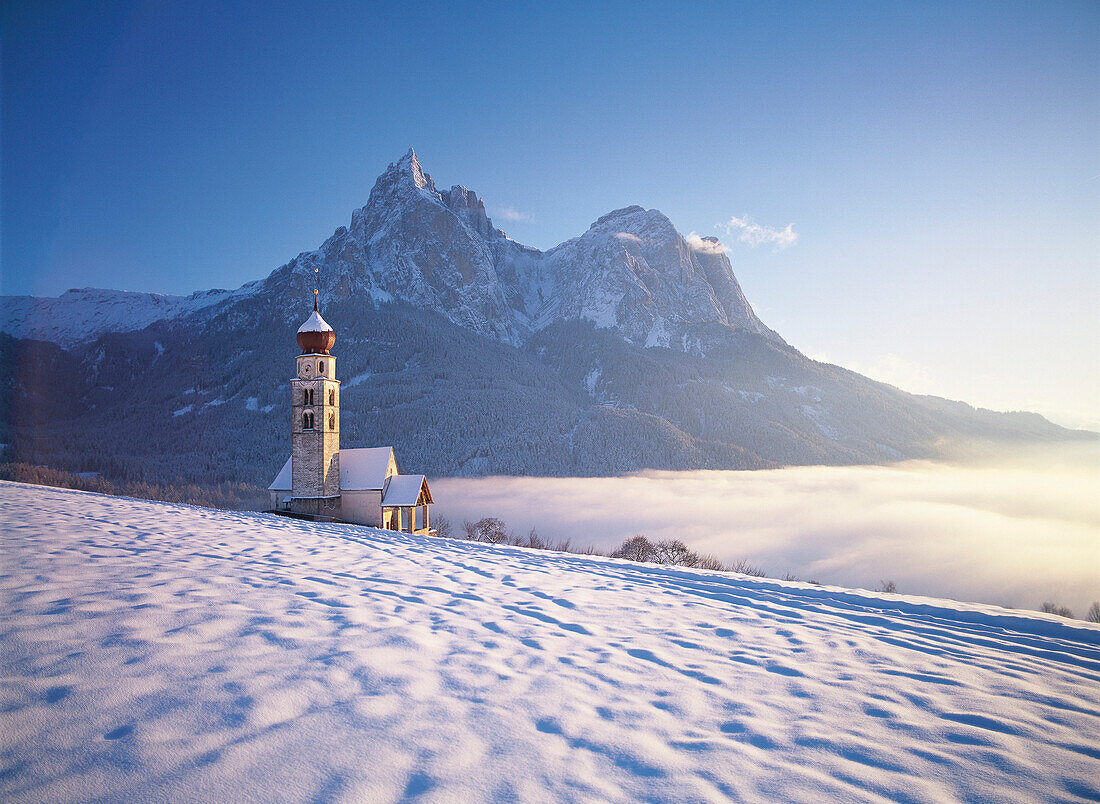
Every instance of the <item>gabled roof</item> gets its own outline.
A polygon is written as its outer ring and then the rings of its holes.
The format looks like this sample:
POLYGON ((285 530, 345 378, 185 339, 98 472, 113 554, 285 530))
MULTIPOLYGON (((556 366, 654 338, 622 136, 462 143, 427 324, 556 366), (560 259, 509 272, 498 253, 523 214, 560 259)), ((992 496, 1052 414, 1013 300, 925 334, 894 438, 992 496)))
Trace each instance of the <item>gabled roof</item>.
POLYGON ((425 503, 431 503, 432 499, 424 475, 394 475, 388 478, 383 495, 382 507, 407 507, 417 505, 423 493, 425 503))
POLYGON ((273 482, 269 485, 268 490, 273 491, 280 491, 284 490, 289 491, 292 489, 292 459, 288 458, 273 482))
MULTIPOLYGON (((339 453, 341 491, 374 490, 382 491, 385 487, 387 478, 398 473, 392 447, 375 447, 373 448, 341 449, 339 453)), ((292 461, 288 458, 283 467, 268 489, 272 491, 290 491, 292 487, 292 461)))
POLYGON ((398 473, 392 447, 376 447, 372 448, 340 449, 340 489, 349 491, 360 490, 382 490, 385 486, 387 477, 398 473))

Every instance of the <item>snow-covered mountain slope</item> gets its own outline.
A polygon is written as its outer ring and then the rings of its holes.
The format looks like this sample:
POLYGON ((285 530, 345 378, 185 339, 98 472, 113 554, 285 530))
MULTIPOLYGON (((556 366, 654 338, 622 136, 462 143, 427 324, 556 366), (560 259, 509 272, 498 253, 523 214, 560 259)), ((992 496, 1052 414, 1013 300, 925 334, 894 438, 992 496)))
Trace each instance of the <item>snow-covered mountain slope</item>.
POLYGON ((461 185, 440 193, 411 149, 377 180, 366 206, 353 213, 350 229, 341 227, 319 250, 298 256, 291 269, 309 277, 319 267, 327 290, 338 299, 359 289, 442 313, 455 323, 514 345, 555 322, 582 319, 616 332, 634 344, 678 347, 679 328, 686 324, 714 323, 779 339, 757 319, 740 289, 721 244, 712 238, 689 243, 660 211, 629 207, 604 215, 582 236, 543 253, 513 241, 493 225, 477 195, 461 185))
POLYGON ((553 310, 552 316, 536 316, 536 324, 544 326, 556 320, 592 320, 598 327, 615 330, 633 344, 683 349, 684 325, 715 323, 737 330, 745 330, 779 340, 778 336, 759 321, 742 293, 723 248, 715 238, 686 240, 660 211, 633 206, 611 212, 595 221, 584 235, 547 251, 542 272, 549 277, 553 310))
POLYGON ((174 800, 381 801, 420 796, 430 801, 577 800, 929 801, 1068 801, 1100 798, 1100 628, 997 608, 411 536, 340 525, 315 525, 259 514, 240 514, 0 483, 0 769, 0 796, 6 801, 174 800))
POLYGON ((94 339, 106 332, 124 332, 140 330, 155 322, 174 318, 199 311, 230 299, 245 297, 257 289, 259 282, 252 282, 236 290, 210 290, 182 296, 92 288, 71 289, 57 297, 12 296, 0 297, 0 330, 14 337, 50 341, 67 348, 94 339))
POLYGON ((713 237, 689 243, 660 211, 631 207, 604 215, 584 235, 544 253, 511 240, 488 219, 483 201, 474 192, 458 185, 440 192, 411 149, 377 179, 365 206, 353 212, 349 228, 342 226, 316 250, 304 252, 266 278, 234 291, 212 291, 179 297, 97 290, 70 291, 58 298, 2 297, 0 330, 14 336, 50 340, 67 347, 93 339, 104 332, 134 331, 263 287, 265 294, 279 295, 303 282, 312 285, 317 268, 327 303, 358 296, 379 301, 399 300, 443 315, 455 324, 510 345, 519 345, 534 332, 560 321, 584 319, 616 332, 634 344, 682 348, 682 326, 710 322, 779 339, 756 318, 740 288, 721 245, 713 237))

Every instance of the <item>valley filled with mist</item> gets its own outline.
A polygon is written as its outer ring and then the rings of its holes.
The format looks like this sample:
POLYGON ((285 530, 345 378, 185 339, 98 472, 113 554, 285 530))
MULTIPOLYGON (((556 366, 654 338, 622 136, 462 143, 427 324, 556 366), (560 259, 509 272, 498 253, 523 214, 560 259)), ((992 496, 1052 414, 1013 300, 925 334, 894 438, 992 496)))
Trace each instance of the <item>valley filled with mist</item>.
POLYGON ((1100 449, 1092 443, 1017 450, 999 457, 949 462, 909 461, 887 466, 801 467, 752 471, 650 471, 606 478, 558 478, 501 477, 435 480, 438 514, 460 529, 461 522, 494 515, 520 535, 533 528, 551 542, 570 537, 574 548, 614 549, 627 537, 641 532, 652 540, 679 539, 695 552, 708 553, 728 562, 746 559, 774 578, 789 575, 819 583, 877 589, 892 580, 900 592, 1037 610, 1044 601, 1067 607, 1079 618, 1100 595, 1100 501, 1094 493, 1100 482, 1100 449))

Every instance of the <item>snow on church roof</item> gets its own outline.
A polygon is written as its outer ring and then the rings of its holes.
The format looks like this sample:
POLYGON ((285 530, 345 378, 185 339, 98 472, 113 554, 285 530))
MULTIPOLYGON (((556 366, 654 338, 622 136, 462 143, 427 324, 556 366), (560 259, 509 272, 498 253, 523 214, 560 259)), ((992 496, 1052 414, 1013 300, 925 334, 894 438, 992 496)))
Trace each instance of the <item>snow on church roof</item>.
POLYGON ((315 309, 304 323, 298 328, 298 333, 309 332, 320 332, 333 331, 333 329, 321 316, 319 312, 315 309))
POLYGON ((280 471, 267 490, 273 491, 292 490, 292 459, 288 458, 280 471))
MULTIPOLYGON (((387 477, 397 473, 392 447, 375 447, 373 448, 341 449, 339 453, 340 461, 340 491, 373 490, 381 490, 385 487, 387 477), (389 472, 392 464, 393 472, 389 472)), ((292 462, 289 457, 281 470, 268 489, 272 491, 288 491, 292 489, 292 462)))
POLYGON ((397 472, 392 447, 373 447, 375 448, 340 449, 340 491, 369 490, 382 490, 390 473, 390 465, 393 464, 393 475, 397 472))
MULTIPOLYGON (((389 478, 385 488, 382 504, 385 507, 396 507, 400 506, 407 507, 417 505, 422 488, 426 488, 426 479, 424 475, 394 475, 389 478)), ((425 494, 430 503, 430 491, 425 494)))

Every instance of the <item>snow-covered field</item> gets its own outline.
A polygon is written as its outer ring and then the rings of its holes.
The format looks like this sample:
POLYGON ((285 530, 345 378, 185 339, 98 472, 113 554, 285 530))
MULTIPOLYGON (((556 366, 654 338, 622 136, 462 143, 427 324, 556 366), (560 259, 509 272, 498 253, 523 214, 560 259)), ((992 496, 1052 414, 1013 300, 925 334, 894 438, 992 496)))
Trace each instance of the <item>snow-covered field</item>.
POLYGON ((0 489, 0 794, 4 801, 144 800, 383 801, 411 797, 440 801, 563 800, 1056 801, 1100 798, 1100 627, 987 607, 457 542, 4 483, 0 489))

